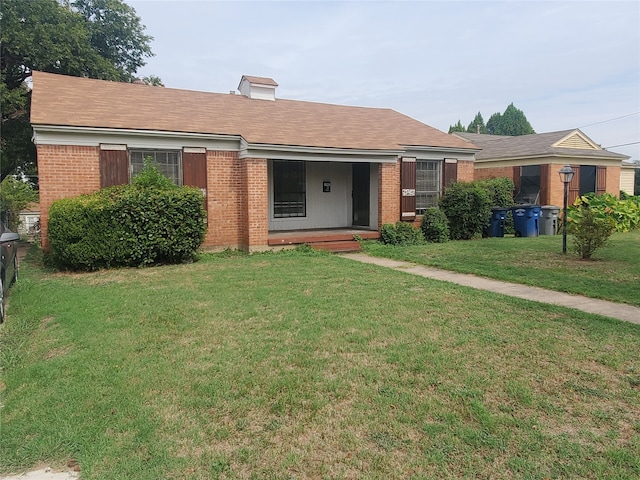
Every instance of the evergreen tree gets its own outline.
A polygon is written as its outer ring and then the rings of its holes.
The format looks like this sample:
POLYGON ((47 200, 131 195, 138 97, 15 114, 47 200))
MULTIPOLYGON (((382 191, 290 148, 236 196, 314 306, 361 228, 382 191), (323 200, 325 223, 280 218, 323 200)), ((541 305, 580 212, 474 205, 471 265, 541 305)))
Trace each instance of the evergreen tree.
POLYGON ((464 132, 466 131, 460 120, 458 120, 457 124, 450 126, 449 129, 448 133, 450 134, 453 132, 464 132))
POLYGON ((482 116, 480 112, 478 112, 473 121, 468 125, 467 130, 468 133, 475 133, 484 134, 488 133, 487 127, 486 127, 482 116))

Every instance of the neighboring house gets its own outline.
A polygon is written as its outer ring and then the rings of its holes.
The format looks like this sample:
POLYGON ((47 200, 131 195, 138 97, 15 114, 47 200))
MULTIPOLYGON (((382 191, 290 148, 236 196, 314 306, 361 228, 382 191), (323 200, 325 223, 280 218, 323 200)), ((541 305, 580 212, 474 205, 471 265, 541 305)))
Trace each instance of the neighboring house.
POLYGON ((544 205, 563 205, 564 186, 559 177, 559 170, 565 165, 570 165, 575 171, 573 179, 569 186, 568 199, 570 204, 580 195, 590 192, 602 193, 607 192, 618 196, 620 191, 620 174, 622 161, 630 157, 603 149, 578 129, 519 136, 502 136, 456 132, 454 135, 472 142, 483 150, 476 155, 475 168, 475 179, 483 179, 495 177, 507 177, 512 179, 516 187, 516 202, 521 203, 532 203, 544 205))
POLYGON ((49 206, 57 199, 88 193, 110 185, 126 183, 142 168, 144 158, 151 155, 164 173, 177 184, 198 186, 205 192, 208 228, 203 247, 211 249, 236 248, 255 250, 287 242, 281 233, 294 231, 312 234, 320 229, 358 229, 377 233, 382 224, 403 220, 412 221, 428 207, 436 204, 444 185, 457 180, 472 180, 474 155, 479 149, 464 139, 447 134, 390 109, 356 107, 276 99, 276 82, 267 78, 243 76, 238 88, 241 94, 219 94, 113 82, 34 72, 31 118, 37 148, 43 245, 47 248, 46 236, 49 206))
POLYGON ((18 223, 17 232, 23 235, 31 234, 33 230, 40 218, 40 207, 39 203, 31 203, 23 210, 18 213, 18 223))
POLYGON ((640 168, 640 164, 635 162, 623 161, 621 166, 620 181, 620 191, 626 193, 630 195, 640 195, 640 192, 634 192, 635 188, 635 180, 636 170, 640 168))

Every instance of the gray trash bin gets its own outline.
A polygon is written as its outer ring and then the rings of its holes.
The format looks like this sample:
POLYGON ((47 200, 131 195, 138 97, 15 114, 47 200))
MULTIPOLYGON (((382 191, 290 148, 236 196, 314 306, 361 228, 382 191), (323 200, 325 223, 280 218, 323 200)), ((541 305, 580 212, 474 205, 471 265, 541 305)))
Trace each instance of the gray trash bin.
POLYGON ((541 207, 540 235, 555 235, 558 231, 558 219, 560 207, 555 206, 547 205, 541 207))

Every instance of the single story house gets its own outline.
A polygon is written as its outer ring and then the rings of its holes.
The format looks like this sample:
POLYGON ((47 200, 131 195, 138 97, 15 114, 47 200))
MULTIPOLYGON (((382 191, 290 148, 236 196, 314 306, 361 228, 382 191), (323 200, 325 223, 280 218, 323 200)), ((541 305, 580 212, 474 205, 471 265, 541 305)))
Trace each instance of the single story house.
POLYGON ((590 192, 602 193, 607 192, 618 196, 620 192, 620 177, 622 161, 630 158, 625 155, 611 152, 602 148, 578 129, 518 136, 502 136, 456 132, 454 135, 471 142, 483 149, 476 154, 475 167, 475 179, 483 179, 495 177, 507 177, 512 179, 516 187, 516 201, 520 203, 528 203, 563 206, 564 186, 559 175, 559 170, 565 165, 570 165, 575 173, 568 190, 568 200, 570 205, 580 195, 590 192))
POLYGON ((43 247, 47 248, 46 236, 49 206, 57 199, 92 192, 107 186, 126 183, 140 170, 146 157, 151 156, 165 174, 177 184, 198 186, 205 193, 208 227, 203 247, 209 249, 240 248, 252 251, 289 243, 307 242, 322 231, 376 234, 383 224, 401 220, 414 221, 428 206, 435 205, 446 183, 473 180, 476 148, 470 141, 447 134, 393 110, 325 104, 276 98, 277 83, 269 78, 242 76, 238 89, 225 94, 182 90, 34 72, 31 116, 38 161, 43 247))

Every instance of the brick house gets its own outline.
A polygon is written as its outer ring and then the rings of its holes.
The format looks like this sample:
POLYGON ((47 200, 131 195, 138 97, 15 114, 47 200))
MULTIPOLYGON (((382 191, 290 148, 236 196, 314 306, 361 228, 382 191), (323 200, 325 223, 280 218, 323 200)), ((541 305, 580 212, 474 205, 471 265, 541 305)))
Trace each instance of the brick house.
POLYGON ((45 249, 49 205, 57 199, 91 192, 110 185, 126 183, 142 168, 144 158, 151 156, 163 172, 177 184, 198 186, 205 192, 208 228, 203 247, 212 250, 231 248, 257 250, 290 243, 308 242, 315 236, 353 238, 353 232, 375 237, 382 224, 403 220, 414 221, 428 206, 435 205, 445 185, 455 180, 473 180, 473 160, 478 148, 467 140, 447 134, 390 109, 354 107, 275 98, 276 82, 267 78, 243 76, 238 89, 227 94, 190 91, 34 72, 31 117, 38 160, 42 232, 45 249))
POLYGON ((578 196, 590 192, 602 193, 607 192, 618 196, 620 192, 620 178, 622 162, 630 157, 603 149, 578 129, 519 136, 502 136, 456 132, 454 135, 471 142, 483 149, 476 156, 475 165, 475 179, 483 179, 495 177, 507 177, 512 179, 516 187, 516 202, 563 206, 564 186, 559 177, 559 170, 565 165, 570 165, 576 172, 569 186, 568 197, 569 204, 573 203, 578 196))

